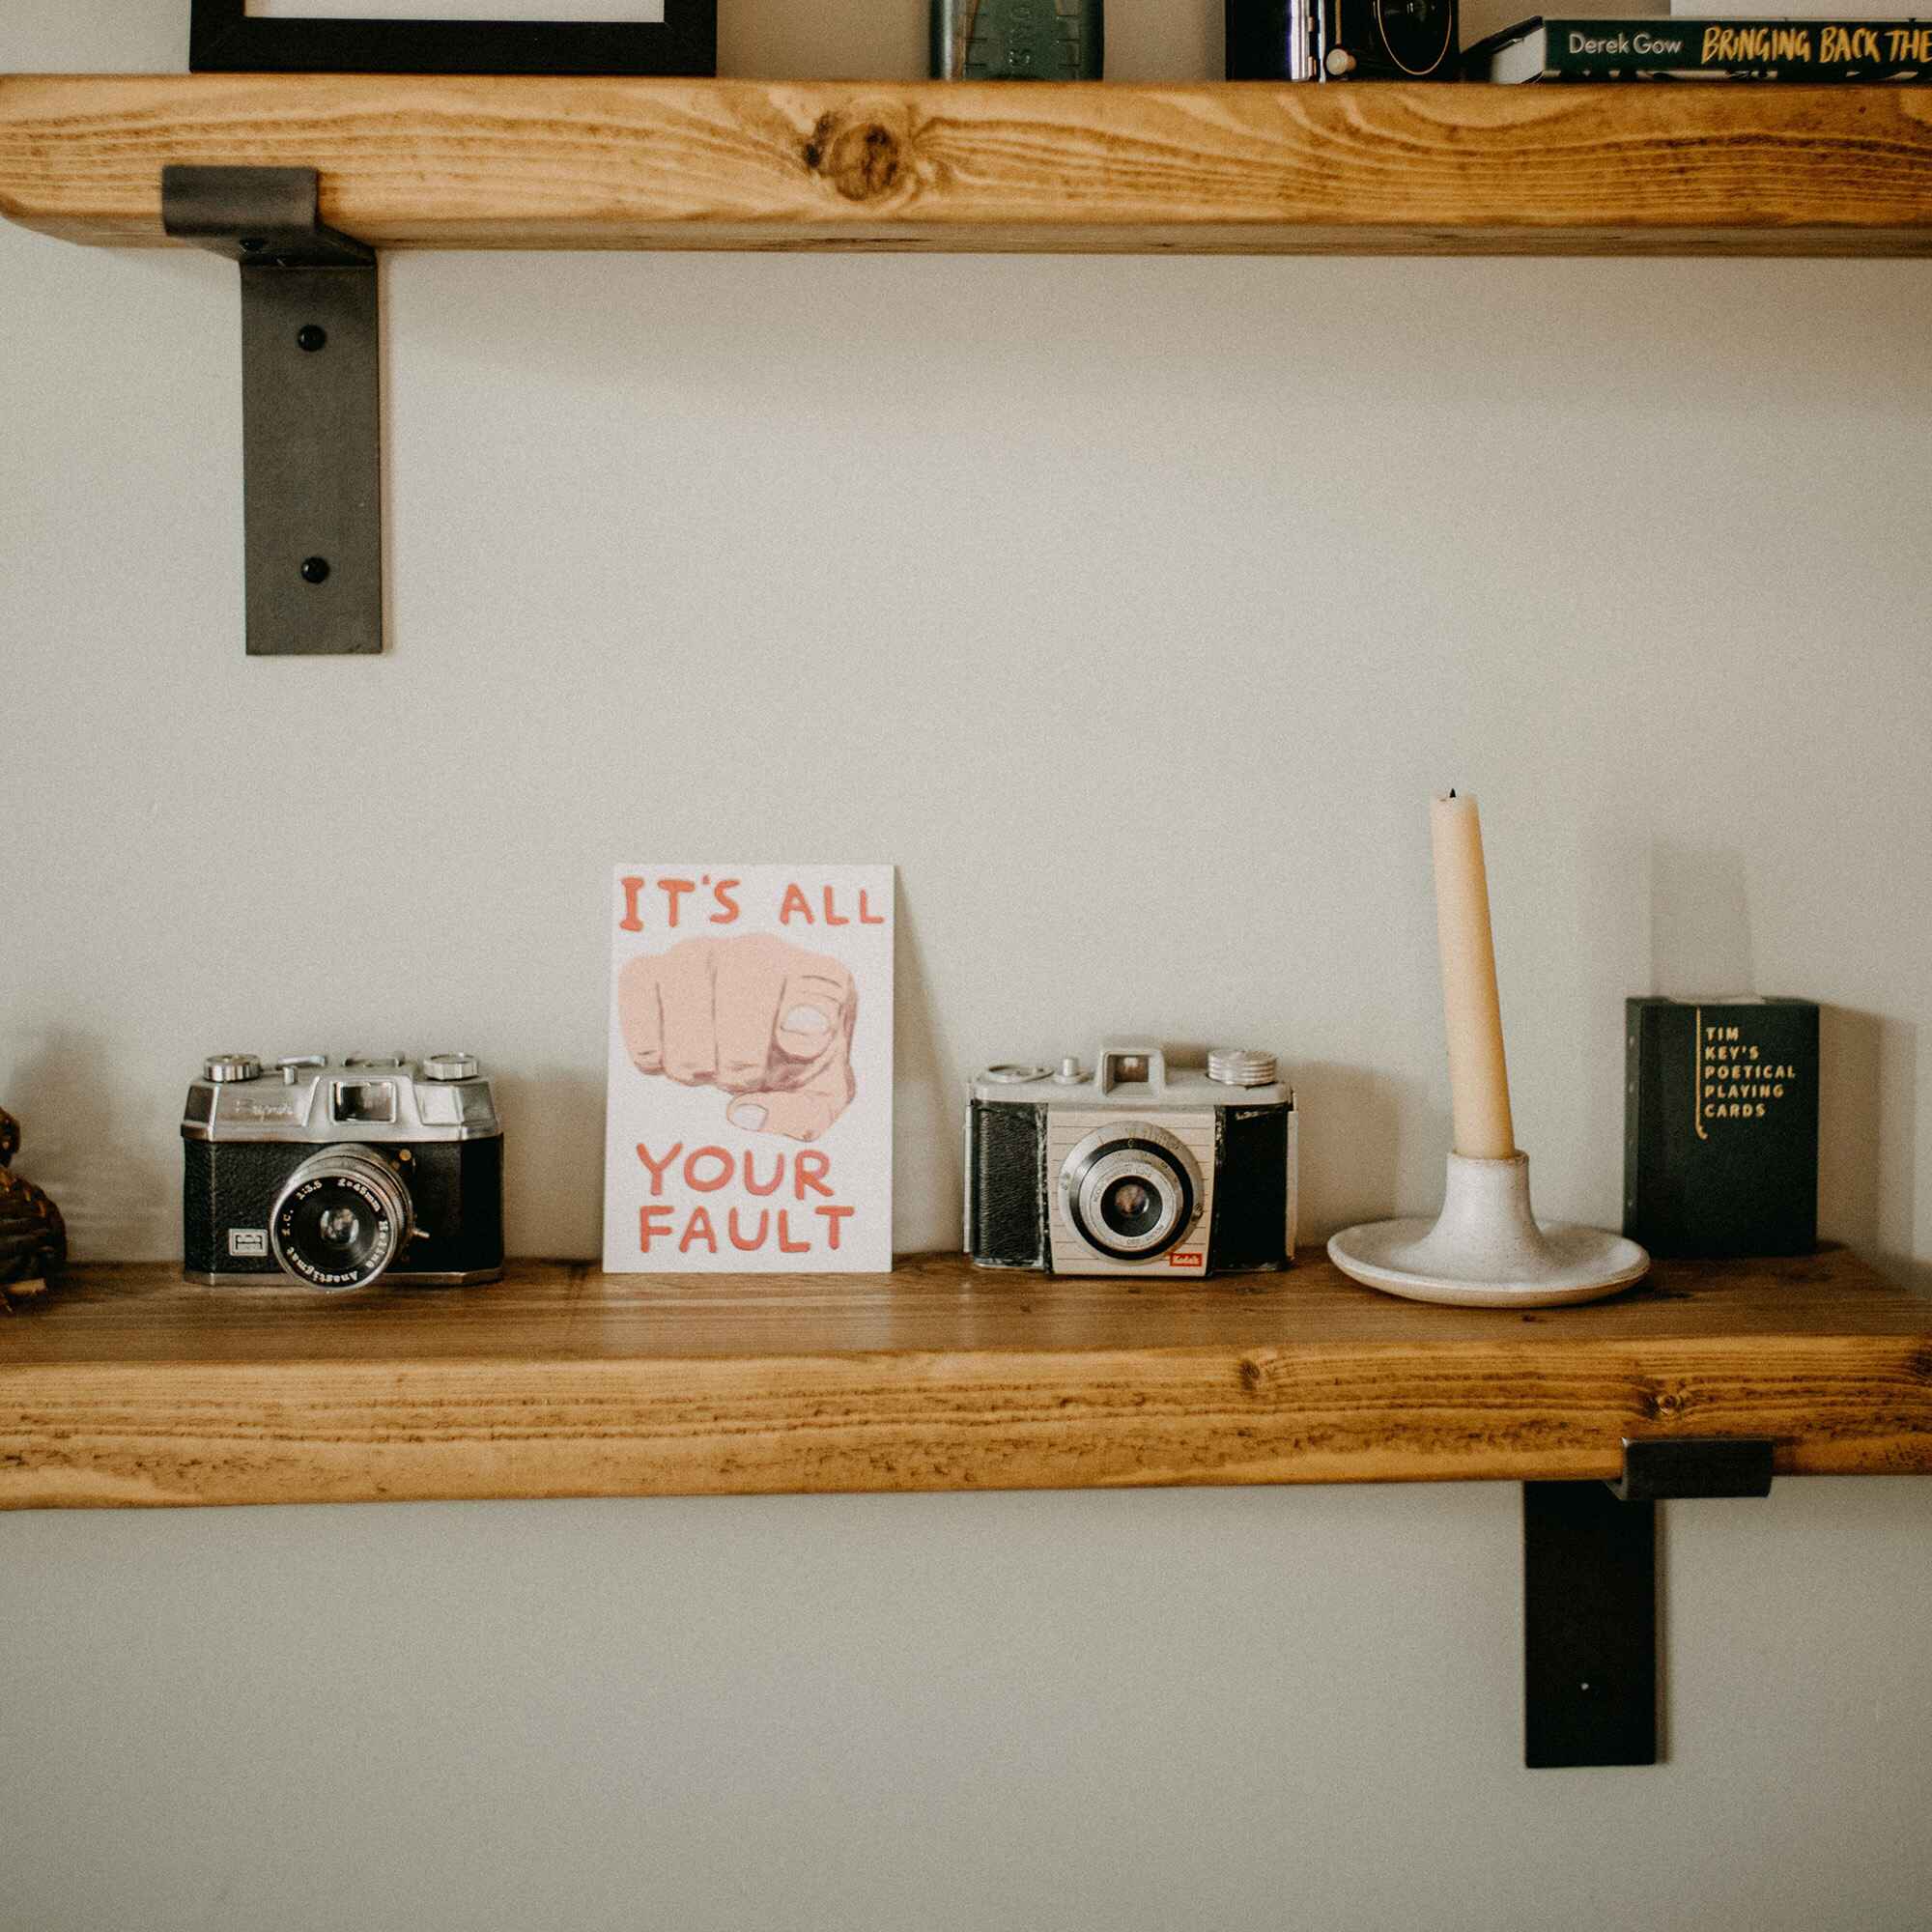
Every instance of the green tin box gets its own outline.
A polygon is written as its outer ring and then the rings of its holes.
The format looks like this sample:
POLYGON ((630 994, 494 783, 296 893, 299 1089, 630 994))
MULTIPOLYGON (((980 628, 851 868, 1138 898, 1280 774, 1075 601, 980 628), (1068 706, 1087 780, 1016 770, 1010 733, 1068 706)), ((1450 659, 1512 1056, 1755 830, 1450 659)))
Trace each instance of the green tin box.
POLYGON ((1101 79, 1103 71, 1103 0, 933 0, 931 15, 931 71, 933 78, 952 80, 1035 79, 1063 81, 1101 79))

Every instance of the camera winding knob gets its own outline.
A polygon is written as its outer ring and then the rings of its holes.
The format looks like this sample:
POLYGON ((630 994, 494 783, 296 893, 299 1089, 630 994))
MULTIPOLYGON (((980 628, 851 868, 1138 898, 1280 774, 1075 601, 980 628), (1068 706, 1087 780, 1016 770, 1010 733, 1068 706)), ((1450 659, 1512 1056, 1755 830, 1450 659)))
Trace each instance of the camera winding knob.
POLYGON ((218 1085, 252 1081, 261 1075, 261 1062, 255 1056, 243 1054, 224 1054, 209 1057, 205 1063, 205 1077, 208 1082, 218 1085))
POLYGON ((1210 1052, 1208 1063, 1209 1078, 1219 1084, 1242 1088, 1265 1086, 1275 1082, 1278 1063, 1274 1055, 1255 1050, 1234 1049, 1217 1049, 1210 1052))
POLYGON ((422 1064, 422 1070, 426 1078, 439 1082, 460 1082, 477 1078, 481 1067, 476 1057, 466 1053, 436 1053, 428 1056, 422 1064))

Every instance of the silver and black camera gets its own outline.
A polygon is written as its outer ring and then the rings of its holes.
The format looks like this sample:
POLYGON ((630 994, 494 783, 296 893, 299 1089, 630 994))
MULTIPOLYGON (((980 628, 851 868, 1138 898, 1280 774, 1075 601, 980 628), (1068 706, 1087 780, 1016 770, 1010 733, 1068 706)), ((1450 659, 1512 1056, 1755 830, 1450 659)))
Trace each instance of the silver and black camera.
POLYGON ((469 1054, 432 1054, 418 1065, 401 1057, 330 1060, 319 1055, 286 1058, 267 1071, 252 1055, 212 1057, 189 1092, 183 1122, 185 1266, 189 1279, 225 1284, 257 1283, 279 1274, 320 1293, 361 1289, 381 1278, 401 1284, 455 1285, 496 1280, 502 1272, 502 1134, 489 1083, 469 1054))
POLYGON ((1297 1126, 1293 1091, 1279 1081, 1273 1055, 1244 1050, 1215 1051, 1205 1069, 1169 1069, 1162 1048, 1136 1039, 1105 1041, 1091 1074, 1070 1057, 1054 1071, 1036 1065, 995 1065, 972 1082, 968 1108, 965 1244, 975 1263, 987 1266, 1044 1268, 1060 1274, 1152 1273, 1164 1277, 1280 1269, 1293 1258, 1296 1211, 1297 1126))
POLYGON ((1453 80, 1459 77, 1458 0, 1226 0, 1226 76, 1232 80, 1303 81, 1350 80, 1453 80))

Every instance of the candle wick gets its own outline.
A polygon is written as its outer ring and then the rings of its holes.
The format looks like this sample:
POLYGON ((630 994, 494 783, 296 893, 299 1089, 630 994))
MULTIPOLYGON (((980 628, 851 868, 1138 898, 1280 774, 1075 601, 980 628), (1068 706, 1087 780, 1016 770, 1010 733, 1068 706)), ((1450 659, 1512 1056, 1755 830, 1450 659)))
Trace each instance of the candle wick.
POLYGON ((1452 787, 1447 795, 1452 799, 1458 795, 1457 794, 1456 788, 1452 787))

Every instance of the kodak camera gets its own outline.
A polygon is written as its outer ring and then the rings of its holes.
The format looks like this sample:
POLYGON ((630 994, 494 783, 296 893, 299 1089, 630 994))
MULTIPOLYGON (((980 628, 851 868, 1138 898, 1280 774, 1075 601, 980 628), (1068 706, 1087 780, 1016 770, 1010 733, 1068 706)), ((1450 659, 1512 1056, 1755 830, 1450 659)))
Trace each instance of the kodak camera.
POLYGON ((437 1054, 415 1065, 403 1058, 285 1058, 268 1072, 252 1055, 212 1057, 189 1091, 183 1123, 185 1267, 189 1279, 217 1284, 258 1284, 281 1274, 312 1292, 351 1292, 383 1278, 403 1285, 460 1285, 495 1280, 502 1273, 502 1136, 489 1083, 469 1054, 437 1054))
POLYGON ((1453 80, 1459 76, 1458 0, 1226 0, 1226 73, 1229 80, 1453 80))
POLYGON ((1163 1278, 1278 1269, 1293 1258, 1296 1215, 1297 1126, 1293 1091, 1277 1081, 1274 1056, 1251 1051, 1215 1051, 1205 1069, 1169 1069, 1162 1048, 1137 1039, 1104 1042, 1092 1074, 1069 1057, 1054 1071, 1036 1065, 995 1065, 972 1082, 968 1108, 965 1244, 976 1264, 1044 1269, 1063 1274, 1152 1274, 1163 1278))

